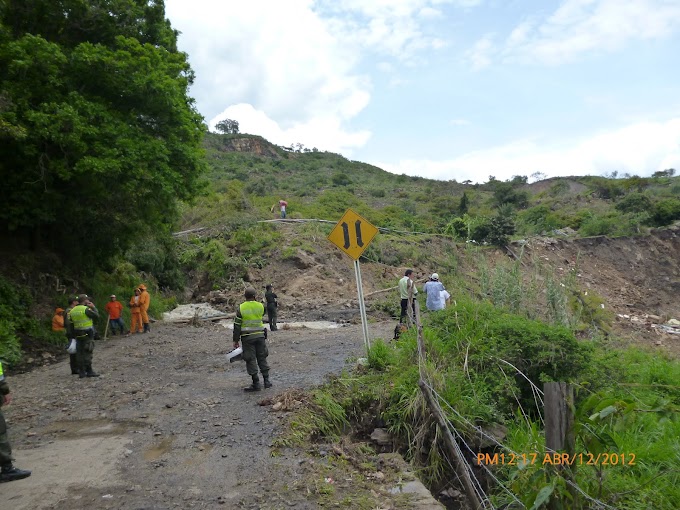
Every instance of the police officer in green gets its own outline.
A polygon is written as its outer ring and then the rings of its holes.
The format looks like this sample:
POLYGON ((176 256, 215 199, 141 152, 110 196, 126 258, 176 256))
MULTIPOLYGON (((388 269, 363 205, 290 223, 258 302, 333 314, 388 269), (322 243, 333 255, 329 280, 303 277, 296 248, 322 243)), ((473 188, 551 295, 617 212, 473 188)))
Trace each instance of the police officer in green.
POLYGON ((234 348, 238 348, 241 342, 243 351, 242 357, 246 362, 247 372, 252 378, 252 384, 243 390, 249 392, 261 390, 258 374, 258 367, 264 379, 264 388, 272 387, 269 377, 269 367, 267 362, 268 350, 266 344, 266 331, 263 323, 264 305, 256 300, 256 290, 248 287, 245 291, 246 301, 239 306, 234 323, 233 342, 234 348))
POLYGON ((77 345, 76 356, 79 374, 79 378, 92 377, 99 377, 99 375, 92 370, 92 355, 94 348, 94 337, 95 333, 93 319, 97 319, 99 316, 97 309, 86 294, 81 294, 78 298, 78 304, 68 314, 68 320, 72 325, 77 345))
POLYGON ((1 409, 3 404, 10 404, 11 400, 10 389, 4 376, 2 364, 0 361, 0 482, 6 482, 18 480, 31 476, 31 471, 19 469, 13 466, 11 454, 12 452, 7 433, 7 426, 1 409))
MULTIPOLYGON (((68 305, 66 309, 63 313, 64 319, 64 323, 67 341, 67 346, 70 341, 70 339, 75 338, 75 333, 73 329, 73 324, 69 318, 69 313, 74 307, 78 305, 78 296, 69 296, 68 300, 68 305)), ((73 375, 78 375, 79 373, 76 354, 69 354, 69 358, 71 373, 73 375)))

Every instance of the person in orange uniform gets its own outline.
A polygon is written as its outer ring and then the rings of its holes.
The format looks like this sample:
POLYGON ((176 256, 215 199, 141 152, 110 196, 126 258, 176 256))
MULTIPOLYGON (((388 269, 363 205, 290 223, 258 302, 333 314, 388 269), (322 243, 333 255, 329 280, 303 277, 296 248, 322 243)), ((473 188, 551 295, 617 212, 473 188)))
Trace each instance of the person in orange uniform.
POLYGON ((115 295, 111 295, 110 300, 105 306, 105 310, 107 311, 109 320, 109 324, 111 328, 111 332, 112 336, 116 336, 116 330, 119 329, 121 337, 124 333, 125 327, 124 322, 121 316, 122 315, 123 307, 121 303, 117 300, 115 295))
POLYGON ((141 333, 143 325, 139 301, 141 292, 139 288, 134 289, 134 294, 131 298, 129 303, 131 310, 131 324, 130 333, 141 333))
POLYGON ((65 331, 64 318, 64 309, 57 307, 52 318, 52 331, 65 331))
POLYGON ((139 288, 140 292, 139 301, 141 317, 143 324, 144 329, 144 333, 150 332, 150 328, 149 319, 147 312, 150 304, 150 296, 146 289, 147 289, 144 284, 140 284, 138 288, 139 288))

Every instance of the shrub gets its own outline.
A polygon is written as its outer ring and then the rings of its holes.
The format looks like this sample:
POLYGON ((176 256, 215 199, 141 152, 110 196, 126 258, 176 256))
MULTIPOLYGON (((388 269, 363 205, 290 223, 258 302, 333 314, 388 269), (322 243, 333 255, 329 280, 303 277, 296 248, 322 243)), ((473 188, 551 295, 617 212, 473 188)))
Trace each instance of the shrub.
POLYGON ((431 314, 429 328, 441 343, 440 354, 447 365, 466 362, 471 374, 472 382, 490 390, 489 395, 498 394, 499 399, 487 403, 508 417, 513 414, 516 403, 511 388, 516 387, 522 403, 528 409, 535 408, 534 395, 530 383, 524 377, 517 377, 509 363, 526 376, 533 384, 538 385, 547 380, 568 381, 576 378, 587 365, 590 358, 590 348, 576 339, 569 329, 562 326, 550 325, 507 312, 490 304, 477 304, 463 299, 457 301, 457 305, 436 314, 431 314), (511 373, 507 379, 504 372, 511 373))
POLYGON ((620 211, 625 213, 636 212, 644 212, 652 209, 652 201, 647 195, 635 192, 637 193, 631 193, 627 195, 615 205, 615 208, 620 211))
POLYGON ((370 368, 381 371, 385 370, 392 363, 393 349, 382 340, 378 339, 370 348, 368 354, 368 364, 370 368))
POLYGON ((651 217, 651 224, 658 227, 665 226, 680 218, 680 200, 673 198, 662 200, 655 205, 651 217))
POLYGON ((17 334, 20 329, 22 324, 26 322, 28 308, 31 302, 30 295, 24 288, 15 286, 4 278, 0 276, 0 357, 5 363, 10 364, 18 362, 21 357, 20 341, 17 334))

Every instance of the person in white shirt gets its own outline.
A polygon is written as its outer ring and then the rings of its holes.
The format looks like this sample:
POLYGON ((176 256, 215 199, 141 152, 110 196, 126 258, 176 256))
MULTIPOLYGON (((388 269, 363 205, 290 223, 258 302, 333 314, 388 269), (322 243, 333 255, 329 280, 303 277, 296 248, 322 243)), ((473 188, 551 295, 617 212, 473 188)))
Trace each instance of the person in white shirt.
POLYGON ((446 290, 443 285, 439 280, 439 275, 434 272, 431 276, 429 281, 424 284, 423 291, 427 294, 426 305, 427 309, 431 311, 443 310, 446 302, 441 299, 441 293, 446 290))

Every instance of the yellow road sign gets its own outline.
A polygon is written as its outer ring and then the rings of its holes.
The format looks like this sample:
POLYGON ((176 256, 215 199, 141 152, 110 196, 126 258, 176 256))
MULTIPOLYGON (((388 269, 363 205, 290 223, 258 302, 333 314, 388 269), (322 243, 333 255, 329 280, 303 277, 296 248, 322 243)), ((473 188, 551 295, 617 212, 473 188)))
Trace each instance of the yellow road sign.
POLYGON ((358 260, 361 255, 378 232, 377 228, 357 213, 350 209, 348 209, 336 225, 327 238, 332 243, 342 250, 354 260, 358 260))

